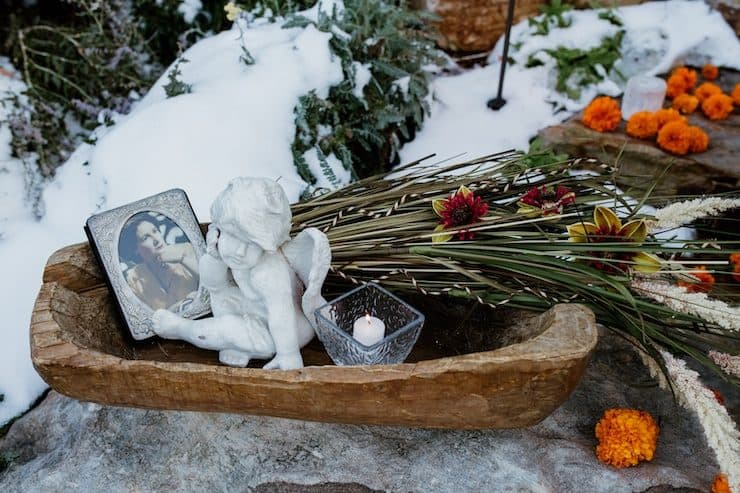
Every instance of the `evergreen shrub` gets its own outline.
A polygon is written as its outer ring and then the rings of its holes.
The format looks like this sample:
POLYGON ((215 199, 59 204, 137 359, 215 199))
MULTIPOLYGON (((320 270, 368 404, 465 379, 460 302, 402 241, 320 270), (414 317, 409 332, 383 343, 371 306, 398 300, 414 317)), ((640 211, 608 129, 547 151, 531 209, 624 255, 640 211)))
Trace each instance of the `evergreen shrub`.
POLYGON ((397 159, 397 153, 403 143, 413 139, 415 132, 421 128, 429 107, 430 65, 442 65, 443 58, 434 45, 433 32, 429 26, 430 14, 411 10, 404 3, 394 4, 379 0, 344 0, 344 10, 334 8, 331 13, 320 12, 317 23, 299 15, 292 16, 284 27, 299 27, 313 25, 321 31, 334 33, 330 43, 331 50, 341 61, 345 80, 330 88, 327 99, 320 98, 315 92, 304 95, 295 109, 296 134, 293 146, 294 161, 302 178, 310 184, 317 182, 303 157, 306 152, 315 149, 323 170, 330 182, 335 181, 326 159, 332 154, 356 177, 365 177, 387 170, 397 159))

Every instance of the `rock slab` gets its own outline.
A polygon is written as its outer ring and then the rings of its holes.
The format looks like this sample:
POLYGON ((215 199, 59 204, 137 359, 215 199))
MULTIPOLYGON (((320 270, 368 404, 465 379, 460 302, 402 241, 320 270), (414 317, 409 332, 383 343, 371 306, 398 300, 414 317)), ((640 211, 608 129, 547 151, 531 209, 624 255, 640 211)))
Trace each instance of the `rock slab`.
MULTIPOLYGON (((0 454, 18 456, 0 476, 0 492, 128 491, 349 492, 388 491, 525 491, 654 492, 707 490, 718 468, 695 417, 674 403, 669 392, 657 389, 632 349, 616 336, 604 333, 582 381, 568 401, 540 424, 522 430, 448 431, 372 426, 336 425, 274 418, 186 412, 167 412, 109 407, 76 401, 52 392, 39 406, 17 421, 0 441, 0 454), (629 407, 647 410, 661 423, 660 441, 654 460, 639 467, 619 470, 599 463, 595 457, 594 426, 605 409, 612 407, 629 407)), ((737 405, 737 397, 722 389, 731 406, 737 405)))
MULTIPOLYGON (((703 116, 700 109, 689 117, 689 124, 699 126, 709 135, 710 143, 708 151, 679 157, 666 153, 659 148, 654 140, 642 140, 626 136, 624 120, 614 132, 601 133, 590 129, 582 123, 580 113, 561 124, 548 127, 539 132, 539 136, 544 146, 572 156, 591 156, 618 167, 616 181, 627 193, 631 189, 642 191, 657 181, 655 193, 661 195, 716 193, 740 189, 740 162, 737 157, 740 153, 740 112, 737 108, 726 120, 712 121, 703 116)), ((723 70, 718 82, 728 94, 740 80, 740 73, 723 70)))

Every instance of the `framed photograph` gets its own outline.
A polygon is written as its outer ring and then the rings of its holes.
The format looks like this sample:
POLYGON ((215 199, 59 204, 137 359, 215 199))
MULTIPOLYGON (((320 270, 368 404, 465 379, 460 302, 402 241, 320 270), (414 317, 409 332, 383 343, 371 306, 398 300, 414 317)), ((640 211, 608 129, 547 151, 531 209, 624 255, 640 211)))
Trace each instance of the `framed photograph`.
POLYGON ((187 318, 198 318, 210 312, 209 295, 205 289, 201 289, 198 267, 200 257, 205 254, 206 247, 204 238, 188 198, 183 190, 173 189, 118 208, 91 216, 87 221, 85 230, 91 245, 106 275, 112 293, 117 301, 121 315, 134 339, 143 340, 153 336, 151 317, 156 309, 166 309, 187 318))

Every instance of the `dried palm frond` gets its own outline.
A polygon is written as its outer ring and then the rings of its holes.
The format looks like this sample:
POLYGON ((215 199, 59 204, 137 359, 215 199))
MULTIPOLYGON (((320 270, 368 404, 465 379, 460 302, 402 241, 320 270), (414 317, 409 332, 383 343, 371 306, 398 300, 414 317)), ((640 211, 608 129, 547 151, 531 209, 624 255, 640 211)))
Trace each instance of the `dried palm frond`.
MULTIPOLYGON (((683 240, 662 239, 651 235, 638 242, 616 237, 598 242, 570 242, 566 226, 590 221, 597 204, 615 209, 623 220, 640 219, 639 210, 646 200, 630 199, 613 186, 613 167, 588 159, 589 167, 601 169, 601 173, 575 173, 585 159, 564 160, 532 168, 527 156, 512 151, 454 164, 416 162, 386 174, 374 176, 293 206, 295 228, 315 227, 327 233, 332 249, 332 274, 327 282, 328 287, 375 281, 396 292, 419 292, 428 296, 469 298, 492 307, 506 306, 542 311, 557 303, 576 302, 588 305, 604 325, 632 336, 660 362, 659 347, 668 347, 714 366, 704 354, 710 348, 737 355, 739 335, 719 325, 641 297, 629 287, 635 275, 630 259, 641 251, 662 258, 664 268, 654 277, 664 279, 688 275, 694 256, 701 255, 701 264, 716 267, 727 264, 729 253, 740 250, 740 243, 735 239, 729 241, 683 240), (447 198, 463 185, 489 204, 488 214, 479 223, 435 233, 439 222, 432 207, 433 200, 447 198), (558 215, 533 218, 518 212, 517 201, 534 186, 564 186, 576 193, 576 200, 558 215), (464 229, 474 233, 474 240, 433 243, 434 236, 464 229)), ((719 281, 711 294, 731 304, 738 295, 719 281)))

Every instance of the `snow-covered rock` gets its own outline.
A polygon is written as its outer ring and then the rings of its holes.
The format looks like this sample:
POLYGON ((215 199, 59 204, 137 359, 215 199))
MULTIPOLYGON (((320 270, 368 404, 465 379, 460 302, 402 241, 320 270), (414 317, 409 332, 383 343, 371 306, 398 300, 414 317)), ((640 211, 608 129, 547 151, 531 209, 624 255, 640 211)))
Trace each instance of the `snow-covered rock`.
POLYGON ((282 29, 279 22, 246 29, 241 40, 239 30, 233 29, 202 40, 182 55, 189 62, 181 64, 181 79, 192 86, 192 92, 167 99, 163 86, 167 80, 167 73, 158 81, 131 114, 117 123, 91 150, 88 165, 93 181, 92 185, 104 199, 102 207, 111 208, 175 186, 186 190, 200 219, 207 220, 210 203, 231 177, 242 175, 263 176, 279 180, 292 202, 297 200, 305 185, 298 176, 291 151, 295 130, 293 110, 300 96, 314 90, 325 98, 331 85, 341 82, 343 76, 339 60, 333 58, 328 45, 331 34, 319 32, 312 26, 302 29, 282 29), (253 66, 239 62, 242 42, 257 60, 253 66))

